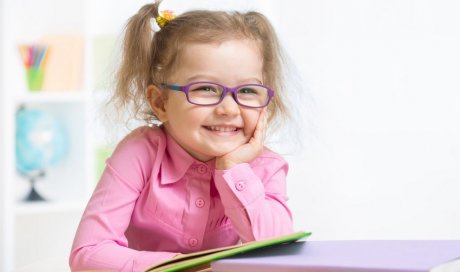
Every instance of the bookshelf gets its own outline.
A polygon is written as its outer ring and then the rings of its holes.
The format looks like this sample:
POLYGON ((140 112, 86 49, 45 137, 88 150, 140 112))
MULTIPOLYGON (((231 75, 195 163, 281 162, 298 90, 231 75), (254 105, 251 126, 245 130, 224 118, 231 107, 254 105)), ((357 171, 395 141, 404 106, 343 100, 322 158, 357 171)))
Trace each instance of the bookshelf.
MULTIPOLYGON (((0 0, 0 171, 0 271, 17 271, 25 268, 33 270, 47 262, 52 264, 47 271, 67 271, 67 260, 74 234, 85 206, 96 184, 100 170, 96 166, 102 158, 97 154, 97 150, 105 146, 103 127, 98 116, 98 109, 106 97, 107 86, 106 80, 109 75, 108 58, 113 58, 115 41, 127 16, 120 17, 107 11, 106 7, 112 3, 106 0, 95 1, 55 0, 28 1, 0 0), (30 189, 29 181, 18 173, 15 162, 16 128, 16 112, 20 107, 43 111, 55 117, 65 128, 68 146, 64 156, 57 163, 46 168, 46 176, 36 182, 36 190, 47 200, 39 202, 27 202, 23 200, 30 189), (43 40, 50 41, 49 36, 58 39, 71 37, 81 39, 80 55, 71 62, 81 61, 80 70, 76 73, 77 83, 68 84, 68 87, 36 91, 29 91, 26 81, 25 70, 18 49, 18 44, 33 44, 43 40)), ((72 58, 76 51, 69 51, 69 55, 64 57, 72 58)), ((132 4, 135 8, 139 7, 138 3, 132 4)), ((50 49, 53 54, 53 43, 50 49)))

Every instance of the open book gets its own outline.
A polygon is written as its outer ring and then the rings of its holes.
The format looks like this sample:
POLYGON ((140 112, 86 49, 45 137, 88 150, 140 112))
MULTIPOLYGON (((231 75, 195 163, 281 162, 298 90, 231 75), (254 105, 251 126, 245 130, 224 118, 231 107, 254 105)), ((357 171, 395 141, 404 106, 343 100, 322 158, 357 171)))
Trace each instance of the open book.
POLYGON ((182 255, 149 268, 147 271, 153 272, 162 271, 176 271, 193 267, 197 269, 203 269, 209 267, 211 261, 217 260, 226 257, 232 256, 241 253, 264 247, 268 247, 274 245, 294 242, 312 234, 308 232, 296 232, 291 234, 276 237, 271 239, 251 242, 231 246, 223 247, 187 254, 182 255))

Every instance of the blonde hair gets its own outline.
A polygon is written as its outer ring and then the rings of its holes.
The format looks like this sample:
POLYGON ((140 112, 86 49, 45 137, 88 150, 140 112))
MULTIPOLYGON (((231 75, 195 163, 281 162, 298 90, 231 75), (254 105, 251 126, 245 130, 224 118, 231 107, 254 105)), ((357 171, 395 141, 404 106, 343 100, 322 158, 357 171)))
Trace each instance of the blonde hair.
POLYGON ((158 85, 165 82, 179 60, 182 50, 189 42, 208 43, 217 43, 232 39, 249 39, 255 41, 262 53, 263 61, 263 84, 267 85, 274 89, 275 95, 268 107, 268 121, 270 125, 276 120, 281 122, 288 117, 287 108, 283 101, 284 91, 282 80, 282 61, 279 43, 273 28, 265 16, 257 12, 249 12, 245 13, 201 10, 190 11, 179 15, 155 33, 152 28, 152 23, 159 14, 159 7, 161 0, 145 5, 133 16, 129 19, 125 31, 121 64, 116 74, 115 88, 111 101, 117 109, 130 109, 132 117, 144 120, 148 122, 157 119, 150 107, 147 87, 152 84, 158 85))

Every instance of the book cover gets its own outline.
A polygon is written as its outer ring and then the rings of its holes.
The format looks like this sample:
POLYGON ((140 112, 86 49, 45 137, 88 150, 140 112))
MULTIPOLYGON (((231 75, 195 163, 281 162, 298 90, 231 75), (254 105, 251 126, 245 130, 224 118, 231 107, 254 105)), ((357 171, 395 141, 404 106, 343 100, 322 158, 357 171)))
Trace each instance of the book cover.
POLYGON ((311 235, 311 233, 303 231, 276 237, 271 239, 256 241, 230 246, 195 252, 196 253, 185 254, 167 261, 163 262, 148 269, 147 271, 153 272, 164 271, 176 271, 192 267, 201 268, 209 267, 209 263, 212 261, 257 249, 274 245, 290 243, 294 242, 311 235))

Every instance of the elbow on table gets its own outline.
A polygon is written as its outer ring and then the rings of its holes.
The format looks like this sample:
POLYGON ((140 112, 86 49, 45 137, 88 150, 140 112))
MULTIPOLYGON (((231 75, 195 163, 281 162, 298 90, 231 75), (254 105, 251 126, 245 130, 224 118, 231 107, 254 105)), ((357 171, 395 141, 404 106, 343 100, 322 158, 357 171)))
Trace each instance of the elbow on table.
POLYGON ((81 271, 88 270, 89 268, 88 257, 86 256, 87 254, 87 249, 83 248, 80 248, 76 249, 72 249, 71 253, 69 257, 69 266, 71 271, 81 271))

